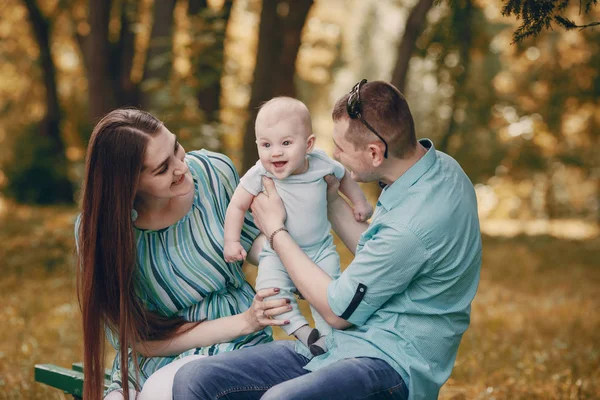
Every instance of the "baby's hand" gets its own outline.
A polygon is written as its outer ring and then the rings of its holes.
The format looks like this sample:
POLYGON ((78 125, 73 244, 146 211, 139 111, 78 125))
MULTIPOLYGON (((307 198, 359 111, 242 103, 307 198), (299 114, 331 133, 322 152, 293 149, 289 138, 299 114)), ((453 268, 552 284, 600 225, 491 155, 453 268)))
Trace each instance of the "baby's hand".
POLYGON ((370 218, 372 216, 373 212, 373 208, 369 203, 365 201, 366 202, 362 202, 354 204, 354 210, 353 208, 355 219, 360 222, 364 222, 370 218))
POLYGON ((230 242, 226 241, 224 247, 224 258, 226 262, 231 262, 242 261, 246 258, 247 254, 242 246, 239 241, 234 242, 230 242))

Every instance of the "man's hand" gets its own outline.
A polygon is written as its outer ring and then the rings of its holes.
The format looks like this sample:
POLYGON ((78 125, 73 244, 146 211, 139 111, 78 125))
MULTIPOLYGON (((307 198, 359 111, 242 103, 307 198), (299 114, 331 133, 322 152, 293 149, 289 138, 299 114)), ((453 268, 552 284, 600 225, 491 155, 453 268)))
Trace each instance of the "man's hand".
POLYGON ((271 179, 263 177, 263 184, 265 191, 257 195, 254 199, 251 205, 251 209, 254 219, 254 221, 258 228, 264 233, 267 238, 276 230, 284 226, 286 218, 286 211, 283 203, 277 192, 274 182, 271 179))

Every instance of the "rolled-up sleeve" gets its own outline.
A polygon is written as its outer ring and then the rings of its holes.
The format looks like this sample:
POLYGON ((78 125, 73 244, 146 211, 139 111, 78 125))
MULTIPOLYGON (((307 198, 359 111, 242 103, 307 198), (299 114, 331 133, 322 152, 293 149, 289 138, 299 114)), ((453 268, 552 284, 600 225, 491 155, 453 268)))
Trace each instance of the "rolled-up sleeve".
POLYGON ((429 253, 421 240, 411 230, 401 227, 380 226, 382 227, 370 227, 376 231, 359 247, 355 258, 338 279, 331 281, 327 290, 328 302, 333 312, 342 318, 355 325, 362 325, 392 296, 403 292, 416 276, 424 271, 430 263, 429 253))

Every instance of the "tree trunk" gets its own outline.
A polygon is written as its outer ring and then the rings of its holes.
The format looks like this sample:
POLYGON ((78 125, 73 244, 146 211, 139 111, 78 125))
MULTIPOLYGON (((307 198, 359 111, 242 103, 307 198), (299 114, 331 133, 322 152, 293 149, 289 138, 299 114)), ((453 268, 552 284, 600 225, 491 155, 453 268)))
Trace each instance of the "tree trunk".
MULTIPOLYGON (((131 72, 133 65, 133 61, 135 54, 135 35, 130 15, 136 15, 140 3, 130 4, 126 2, 122 5, 121 16, 121 28, 119 40, 116 44, 112 45, 111 50, 114 55, 114 62, 111 66, 112 80, 116 97, 116 106, 124 106, 126 105, 140 107, 140 92, 138 83, 134 83, 131 79, 131 72), (127 7, 133 7, 133 10, 128 10, 127 7)), ((162 0, 158 1, 162 4, 162 0)))
MULTIPOLYGON (((457 125, 454 114, 461 100, 465 95, 466 84, 469 75, 471 62, 470 51, 473 39, 471 29, 472 23, 472 0, 465 0, 459 4, 465 4, 459 11, 460 15, 457 19, 458 23, 454 26, 458 31, 458 37, 460 53, 460 58, 463 68, 456 80, 456 85, 453 97, 453 111, 445 133, 439 142, 438 150, 444 152, 448 152, 451 137, 455 135, 457 131, 457 125)), ((459 7, 458 2, 453 5, 459 7)))
POLYGON ((111 72, 111 61, 115 63, 108 38, 109 30, 110 13, 112 0, 105 0, 101 1, 91 0, 89 2, 90 41, 89 58, 88 82, 90 115, 93 123, 117 106, 117 94, 114 88, 115 87, 111 72))
POLYGON ((40 133, 48 139, 48 147, 39 149, 45 154, 40 154, 40 157, 48 157, 53 164, 54 172, 52 186, 54 190, 52 201, 73 202, 73 188, 68 178, 67 171, 67 161, 65 153, 65 146, 61 137, 60 131, 61 113, 56 80, 56 70, 52 55, 50 43, 50 23, 42 13, 35 0, 24 0, 29 15, 29 19, 34 32, 34 36, 39 48, 39 59, 42 69, 45 92, 46 113, 40 124, 40 133))
POLYGON ((276 70, 276 85, 274 89, 274 95, 278 96, 282 95, 294 97, 296 93, 294 82, 297 56, 301 43, 301 34, 308 14, 313 4, 312 0, 307 1, 289 1, 289 9, 285 18, 280 20, 283 25, 283 34, 279 59, 279 69, 276 70))
POLYGON ((595 217, 597 225, 600 227, 600 177, 596 177, 596 203, 597 207, 595 211, 595 217))
POLYGON ((146 86, 141 99, 142 107, 146 109, 155 109, 159 107, 154 91, 168 84, 173 62, 173 46, 172 42, 173 34, 173 13, 176 4, 176 0, 160 0, 154 2, 153 18, 153 22, 149 46, 147 54, 147 59, 144 71, 143 82, 142 86, 146 86))
POLYGON ((46 113, 42 122, 42 134, 49 137, 54 142, 57 151, 64 151, 64 146, 60 134, 59 126, 61 117, 56 80, 56 69, 52 57, 50 43, 50 22, 44 17, 35 0, 24 0, 29 13, 29 17, 39 49, 39 60, 42 68, 45 93, 46 113))
POLYGON ((413 8, 410 13, 406 23, 403 35, 398 47, 398 52, 397 61, 392 76, 391 83, 403 93, 406 87, 406 79, 409 67, 409 63, 415 47, 416 41, 422 32, 425 26, 427 13, 432 7, 434 0, 420 0, 413 8))
POLYGON ((273 0, 263 0, 259 33, 259 41, 250 101, 248 108, 249 112, 246 124, 243 147, 243 173, 253 166, 258 158, 258 154, 255 141, 254 123, 260 104, 276 96, 295 96, 294 80, 296 59, 301 40, 301 32, 314 0, 299 0, 284 2, 273 0))
POLYGON ((202 28, 200 34, 203 35, 209 30, 215 36, 215 40, 211 44, 194 56, 195 75, 199 84, 197 92, 197 99, 199 108, 203 111, 207 123, 219 122, 219 117, 218 112, 220 108, 221 86, 220 80, 224 64, 224 46, 226 33, 233 3, 233 0, 226 0, 219 12, 213 13, 207 13, 207 4, 206 0, 190 0, 189 4, 188 13, 191 17, 199 19, 200 25, 202 28))

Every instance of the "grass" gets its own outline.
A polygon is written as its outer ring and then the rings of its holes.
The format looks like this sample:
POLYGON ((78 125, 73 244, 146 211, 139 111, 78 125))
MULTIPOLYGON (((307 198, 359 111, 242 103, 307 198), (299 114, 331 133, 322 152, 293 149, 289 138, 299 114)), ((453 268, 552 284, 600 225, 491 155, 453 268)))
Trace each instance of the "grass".
MULTIPOLYGON (((544 236, 508 238, 484 237, 484 256, 480 287, 473 305, 471 326, 463 338, 452 377, 442 390, 441 399, 600 399, 600 333, 600 238, 581 241, 562 240, 544 236)), ((5 204, 0 219, 0 305, 0 399, 62 399, 67 397, 57 390, 35 383, 33 377, 33 364, 38 363, 53 363, 66 367, 82 358, 81 332, 75 286, 75 269, 73 253, 73 220, 76 212, 71 208, 35 208, 5 204)), ((344 263, 350 260, 350 254, 339 245, 344 263)), ((250 281, 256 269, 251 267, 247 269, 250 281)), ((285 335, 277 330, 276 335, 281 340, 285 335)))

